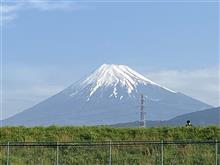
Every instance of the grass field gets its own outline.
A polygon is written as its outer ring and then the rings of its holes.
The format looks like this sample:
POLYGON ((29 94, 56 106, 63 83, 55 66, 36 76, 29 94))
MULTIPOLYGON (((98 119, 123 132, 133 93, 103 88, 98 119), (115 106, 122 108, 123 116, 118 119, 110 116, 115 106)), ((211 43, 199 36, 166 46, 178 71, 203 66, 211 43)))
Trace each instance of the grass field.
POLYGON ((35 141, 33 142, 42 141, 64 141, 62 142, 69 141, 91 141, 98 140, 102 141, 109 140, 168 140, 185 140, 189 139, 196 140, 209 140, 220 139, 220 126, 204 127, 191 127, 193 128, 178 127, 174 128, 170 127, 144 128, 114 128, 102 126, 98 127, 73 127, 71 126, 67 127, 63 127, 52 126, 48 127, 4 127, 0 128, 0 142, 17 141, 21 142, 30 141, 35 141))
MULTIPOLYGON (((60 127, 52 126, 50 127, 34 127, 30 128, 24 127, 4 127, 0 128, 0 142, 7 144, 8 141, 13 142, 39 142, 59 142, 60 145, 63 142, 85 142, 90 144, 91 141, 115 141, 177 141, 182 140, 207 141, 220 140, 220 127, 218 126, 199 128, 195 127, 189 128, 182 127, 172 128, 167 127, 159 128, 114 128, 102 126, 98 127, 60 127)), ((57 163, 58 158, 58 165, 87 164, 109 164, 111 151, 111 160, 112 164, 120 164, 142 165, 161 164, 162 159, 161 156, 162 152, 161 144, 147 144, 137 145, 112 145, 110 149, 110 145, 96 146, 92 145, 82 146, 56 146, 46 146, 42 147, 38 146, 10 146, 10 161, 9 159, 10 165, 52 165, 57 163)), ((215 144, 177 144, 167 145, 169 144, 163 146, 163 154, 164 164, 172 165, 210 165, 215 164, 215 150, 216 148, 215 144)), ((7 164, 8 149, 6 145, 0 148, 0 163, 7 164)), ((218 146, 218 150, 220 150, 220 143, 218 146)), ((220 159, 218 154, 218 160, 220 159)))

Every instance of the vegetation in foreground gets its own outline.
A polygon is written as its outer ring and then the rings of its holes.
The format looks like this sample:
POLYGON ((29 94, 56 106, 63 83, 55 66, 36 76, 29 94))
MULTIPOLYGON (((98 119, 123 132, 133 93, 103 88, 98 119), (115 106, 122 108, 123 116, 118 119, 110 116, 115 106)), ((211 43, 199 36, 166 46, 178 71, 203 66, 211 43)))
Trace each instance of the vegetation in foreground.
POLYGON ((115 128, 103 126, 97 127, 85 127, 87 126, 77 127, 70 126, 62 127, 55 126, 45 127, 26 127, 20 126, 18 127, 4 127, 0 128, 0 142, 16 141, 23 142, 28 142, 57 141, 67 142, 78 141, 95 141, 100 140, 98 141, 113 140, 165 140, 169 141, 176 140, 211 140, 220 139, 220 126, 202 127, 193 127, 189 128, 183 127, 174 127, 176 128, 171 127, 141 128, 115 128))
MULTIPOLYGON (((114 128, 102 126, 98 127, 63 127, 51 126, 49 127, 4 127, 0 128, 0 142, 5 143, 9 141, 12 142, 71 142, 82 141, 92 141, 137 140, 156 141, 163 140, 167 141, 182 140, 213 140, 217 139, 220 140, 220 126, 204 127, 195 127, 189 128, 181 127, 171 128, 167 127, 151 128, 114 128)), ((81 147, 65 146, 58 149, 55 147, 10 147, 10 165, 29 165, 33 164, 48 165, 56 164, 57 158, 57 150, 59 153, 58 161, 60 165, 87 164, 109 164, 109 156, 110 150, 109 146, 98 147, 96 146, 81 147)), ((164 145, 164 164, 175 165, 181 164, 192 165, 210 165, 215 163, 215 144, 182 144, 180 145, 164 145)), ((140 165, 145 164, 161 164, 161 144, 145 144, 147 145, 131 146, 112 146, 111 150, 112 156, 112 164, 130 164, 134 165, 136 164, 140 165)), ((5 165, 7 162, 8 149, 6 146, 0 148, 0 164, 5 165)), ((220 151, 220 143, 218 147, 220 151)))

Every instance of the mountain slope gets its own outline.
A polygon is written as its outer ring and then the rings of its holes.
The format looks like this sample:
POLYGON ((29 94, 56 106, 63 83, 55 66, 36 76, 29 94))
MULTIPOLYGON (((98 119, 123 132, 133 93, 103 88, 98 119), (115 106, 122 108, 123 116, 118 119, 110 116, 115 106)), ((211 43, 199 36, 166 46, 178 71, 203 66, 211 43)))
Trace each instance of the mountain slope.
MULTIPOLYGON (((146 125, 147 127, 160 126, 185 126, 187 120, 189 120, 192 122, 193 126, 201 126, 216 125, 220 125, 220 107, 216 107, 218 108, 213 108, 205 110, 193 112, 178 116, 169 120, 165 121, 146 121, 146 125)), ((137 127, 139 126, 139 122, 137 120, 136 122, 120 123, 113 125, 115 127, 137 127)))
POLYGON ((220 107, 216 107, 218 108, 213 108, 201 111, 194 112, 179 116, 176 117, 166 122, 166 124, 171 125, 182 125, 186 124, 186 121, 189 120, 191 121, 193 125, 198 125, 202 126, 207 125, 220 125, 220 107))
POLYGON ((187 113, 202 109, 209 108, 210 106, 197 100, 159 85, 148 79, 126 66, 122 65, 108 65, 104 64, 88 77, 75 83, 61 92, 27 110, 24 111, 10 118, 3 121, 3 125, 27 125, 31 126, 36 125, 49 125, 53 124, 60 125, 90 125, 111 124, 136 121, 139 117, 140 94, 144 94, 145 100, 145 108, 147 112, 147 118, 151 120, 166 120, 181 114, 187 113))

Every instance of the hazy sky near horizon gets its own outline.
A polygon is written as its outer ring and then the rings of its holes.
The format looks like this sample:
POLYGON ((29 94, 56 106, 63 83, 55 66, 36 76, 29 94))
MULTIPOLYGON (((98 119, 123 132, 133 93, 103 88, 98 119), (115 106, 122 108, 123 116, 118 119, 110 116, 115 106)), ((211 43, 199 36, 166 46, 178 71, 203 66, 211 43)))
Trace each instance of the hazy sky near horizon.
POLYGON ((115 64, 125 64, 156 82, 171 89, 184 93, 214 106, 220 106, 219 97, 219 15, 219 4, 217 1, 184 2, 161 2, 157 1, 153 3, 145 1, 139 2, 118 2, 104 1, 100 2, 48 1, 35 1, 31 0, 17 1, 4 1, 1 12, 2 14, 2 21, 1 25, 2 31, 3 79, 3 118, 7 117, 26 109, 55 94, 79 79, 84 76, 89 74, 95 69, 104 63, 115 64))

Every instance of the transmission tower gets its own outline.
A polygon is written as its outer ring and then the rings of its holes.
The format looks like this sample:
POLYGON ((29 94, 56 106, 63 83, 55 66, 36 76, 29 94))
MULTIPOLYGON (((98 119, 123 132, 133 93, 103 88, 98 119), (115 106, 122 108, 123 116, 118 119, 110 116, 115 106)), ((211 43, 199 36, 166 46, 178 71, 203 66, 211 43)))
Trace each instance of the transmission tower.
POLYGON ((141 96, 141 100, 140 113, 139 127, 145 127, 145 118, 144 105, 144 97, 142 93, 141 96))

